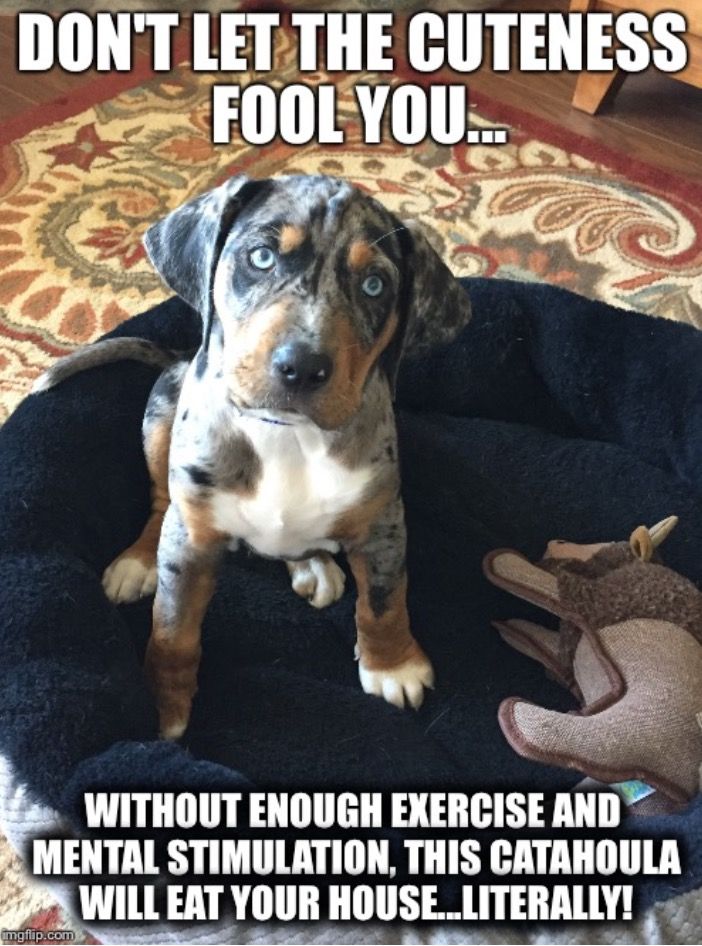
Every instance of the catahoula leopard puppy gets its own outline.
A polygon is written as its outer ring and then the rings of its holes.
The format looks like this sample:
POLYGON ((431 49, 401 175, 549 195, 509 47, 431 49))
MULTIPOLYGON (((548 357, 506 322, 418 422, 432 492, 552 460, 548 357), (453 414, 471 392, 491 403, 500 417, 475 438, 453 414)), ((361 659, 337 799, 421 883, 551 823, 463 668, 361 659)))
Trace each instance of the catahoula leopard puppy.
POLYGON ((162 736, 177 739, 187 726, 199 669, 201 624, 215 587, 217 567, 226 549, 243 543, 262 555, 286 560, 294 590, 320 608, 340 598, 345 576, 331 555, 345 551, 357 586, 357 652, 362 688, 399 706, 422 704, 424 688, 433 685, 432 665, 411 633, 406 604, 405 532, 391 391, 400 359, 452 338, 470 318, 469 298, 423 236, 346 182, 321 176, 293 176, 257 181, 240 175, 180 207, 149 229, 144 240, 151 261, 167 285, 203 316, 203 342, 194 357, 181 359, 138 338, 101 341, 58 362, 39 380, 36 390, 49 388, 76 371, 119 358, 135 358, 166 367, 152 390, 143 424, 144 450, 153 485, 152 513, 140 537, 107 568, 103 582, 108 597, 119 603, 155 592, 152 629, 145 665, 158 704, 162 736))

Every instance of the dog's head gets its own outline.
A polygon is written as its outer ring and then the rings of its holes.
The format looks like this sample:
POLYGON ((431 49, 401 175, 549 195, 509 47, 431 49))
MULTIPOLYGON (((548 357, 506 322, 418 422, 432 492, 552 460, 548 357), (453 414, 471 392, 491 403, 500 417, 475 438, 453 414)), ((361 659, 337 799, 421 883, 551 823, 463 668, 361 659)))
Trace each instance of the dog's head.
POLYGON ((400 359, 452 338, 471 317, 468 296, 420 232, 404 224, 377 202, 342 180, 320 176, 292 176, 258 181, 239 176, 182 206, 147 230, 145 244, 153 265, 167 284, 203 316, 203 344, 198 356, 198 368, 204 372, 213 348, 221 349, 223 370, 232 401, 242 410, 292 411, 306 416, 325 429, 340 427, 358 410, 369 373, 379 364, 393 384, 400 359))

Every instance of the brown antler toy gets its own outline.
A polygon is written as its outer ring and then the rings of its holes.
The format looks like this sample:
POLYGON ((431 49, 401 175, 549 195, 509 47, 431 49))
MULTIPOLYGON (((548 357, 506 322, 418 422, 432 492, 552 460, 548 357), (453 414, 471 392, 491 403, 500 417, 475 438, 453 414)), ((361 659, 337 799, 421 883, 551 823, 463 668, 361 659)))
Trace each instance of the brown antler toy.
POLYGON ((656 549, 678 522, 673 516, 650 529, 638 527, 627 542, 584 545, 557 541, 549 543, 545 558, 536 566, 515 551, 501 549, 487 555, 484 562, 485 574, 492 583, 557 615, 562 620, 558 633, 520 619, 494 623, 505 640, 513 647, 542 663, 550 674, 573 692, 581 704, 579 713, 558 713, 517 698, 504 699, 499 709, 499 723, 513 749, 527 758, 575 769, 605 782, 642 779, 679 805, 688 801, 699 791, 702 737, 695 715, 702 709, 702 593, 689 581, 656 560, 656 549))

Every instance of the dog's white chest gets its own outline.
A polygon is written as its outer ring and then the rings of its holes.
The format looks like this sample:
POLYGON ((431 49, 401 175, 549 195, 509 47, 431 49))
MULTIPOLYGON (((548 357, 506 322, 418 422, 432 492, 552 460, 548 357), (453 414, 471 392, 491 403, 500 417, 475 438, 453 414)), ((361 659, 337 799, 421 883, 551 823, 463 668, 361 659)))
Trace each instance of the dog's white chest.
POLYGON ((359 503, 372 477, 372 468, 365 466, 351 470, 329 455, 324 433, 311 425, 287 426, 271 424, 256 418, 243 418, 240 425, 252 442, 261 462, 262 470, 253 495, 247 498, 224 492, 215 495, 212 508, 215 527, 243 540, 260 554, 277 557, 296 558, 313 549, 338 550, 338 543, 329 538, 336 522, 345 511, 359 503))

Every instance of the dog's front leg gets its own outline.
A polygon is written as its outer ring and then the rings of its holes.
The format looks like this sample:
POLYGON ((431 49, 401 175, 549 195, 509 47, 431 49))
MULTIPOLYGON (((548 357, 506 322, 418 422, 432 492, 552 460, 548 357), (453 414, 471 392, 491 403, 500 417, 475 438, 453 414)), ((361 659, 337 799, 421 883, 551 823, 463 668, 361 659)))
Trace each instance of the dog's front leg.
POLYGON ((175 740, 182 735, 188 724, 192 702, 197 689, 197 677, 201 653, 200 642, 202 621, 214 590, 218 566, 226 547, 227 536, 204 526, 204 513, 186 505, 181 511, 173 502, 166 513, 158 550, 158 579, 153 611, 153 626, 146 654, 145 669, 158 706, 161 737, 175 740))
POLYGON ((364 541, 348 550, 348 558, 357 586, 356 622, 357 628, 356 654, 359 660, 359 675, 364 691, 376 695, 401 708, 408 702, 415 710, 423 703, 424 687, 433 687, 433 670, 430 662, 411 633, 406 601, 407 578, 405 568, 406 538, 402 502, 398 499, 389 505, 371 527, 364 541))

